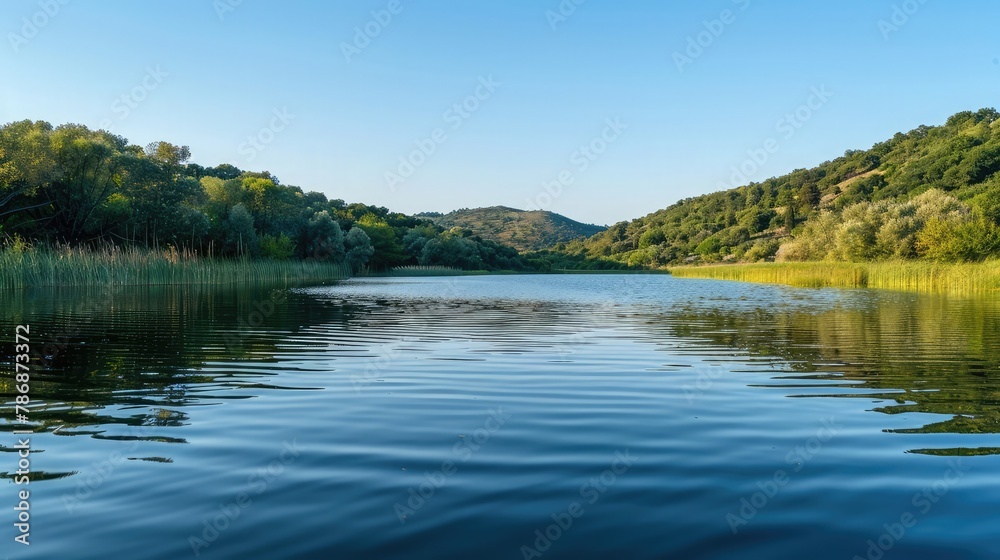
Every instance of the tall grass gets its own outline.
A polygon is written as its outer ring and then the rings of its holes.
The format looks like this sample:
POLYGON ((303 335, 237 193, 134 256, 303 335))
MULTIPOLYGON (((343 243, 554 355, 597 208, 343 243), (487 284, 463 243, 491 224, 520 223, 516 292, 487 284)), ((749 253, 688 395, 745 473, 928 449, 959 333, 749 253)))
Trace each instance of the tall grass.
POLYGON ((349 267, 343 264, 319 262, 235 259, 212 259, 173 250, 162 251, 114 248, 91 250, 69 248, 47 249, 8 248, 0 251, 0 290, 4 291, 39 286, 146 285, 177 285, 272 284, 343 279, 350 276, 349 267))
POLYGON ((945 293, 980 293, 1000 291, 1000 261, 990 261, 979 263, 948 264, 918 261, 896 261, 872 263, 806 262, 798 263, 774 263, 680 267, 671 268, 670 273, 677 277, 707 278, 748 282, 783 284, 802 287, 833 287, 886 289, 903 291, 945 293))

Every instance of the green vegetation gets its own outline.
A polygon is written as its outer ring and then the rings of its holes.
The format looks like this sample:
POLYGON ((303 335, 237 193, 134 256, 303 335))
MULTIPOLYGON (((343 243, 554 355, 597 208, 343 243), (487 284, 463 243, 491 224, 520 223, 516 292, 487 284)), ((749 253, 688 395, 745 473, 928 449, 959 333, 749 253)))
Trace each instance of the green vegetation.
POLYGON ((608 258, 594 258, 579 254, 573 254, 565 251, 565 245, 560 244, 551 250, 543 250, 524 254, 524 260, 529 267, 539 272, 557 272, 570 270, 581 271, 613 271, 636 270, 647 270, 643 266, 632 266, 608 258))
MULTIPOLYGON (((324 262, 358 273, 383 273, 403 267, 436 267, 474 271, 634 270, 696 264, 769 262, 883 263, 887 266, 842 267, 811 264, 789 276, 789 283, 880 287, 883 275, 890 286, 952 286, 962 283, 944 269, 975 275, 975 286, 994 287, 993 266, 957 268, 908 266, 898 262, 967 263, 1000 258, 1000 112, 985 109, 953 115, 942 127, 922 126, 865 150, 847 151, 843 157, 780 177, 682 201, 640 219, 604 228, 580 223, 549 212, 528 212, 502 207, 410 216, 359 203, 349 203, 282 183, 269 172, 247 172, 227 164, 207 168, 190 162, 189 148, 159 141, 142 148, 117 135, 72 124, 55 127, 45 122, 20 121, 0 126, 0 255, 6 285, 22 285, 37 277, 59 282, 112 277, 127 283, 139 277, 132 272, 68 275, 60 267, 80 265, 95 271, 125 264, 124 254, 136 262, 170 262, 170 254, 186 255, 185 267, 207 267, 210 260, 249 262, 324 262)), ((751 272, 703 273, 772 277, 770 267, 751 272)))
POLYGON ((96 251, 63 247, 58 249, 27 250, 9 249, 0 253, 0 292, 28 287, 98 285, 104 286, 153 285, 205 285, 258 283, 263 284, 288 285, 304 282, 324 282, 348 277, 352 271, 346 263, 263 259, 202 259, 189 252, 144 250, 111 247, 96 251))
POLYGON ((874 288, 918 292, 953 293, 995 292, 1000 290, 1000 261, 990 261, 978 263, 944 263, 913 261, 888 261, 867 263, 824 262, 782 263, 672 267, 669 272, 677 277, 692 277, 751 282, 783 284, 802 287, 874 288))
POLYGON ((941 127, 922 126, 865 150, 849 150, 844 156, 810 169, 800 169, 784 176, 686 200, 637 220, 619 223, 590 239, 568 243, 562 252, 589 260, 602 258, 634 266, 659 267, 678 264, 772 261, 825 261, 878 262, 908 259, 942 262, 968 262, 1000 257, 1000 115, 993 108, 955 114, 941 127))
POLYGON ((273 275, 295 268, 273 263, 315 261, 331 264, 332 270, 377 272, 403 266, 436 266, 485 271, 529 269, 515 249, 459 228, 446 229, 430 220, 391 212, 387 208, 327 199, 326 195, 283 184, 272 173, 244 171, 226 163, 212 168, 190 163, 189 148, 157 141, 142 148, 119 136, 72 123, 56 127, 46 122, 25 120, 0 126, 0 258, 4 285, 13 286, 44 282, 134 282, 143 277, 152 282, 215 281, 216 275, 257 276, 259 267, 274 267, 273 275), (163 255, 186 255, 178 263, 163 255), (151 269, 144 277, 138 272, 141 266, 151 269), (242 262, 264 262, 249 268, 242 262))
POLYGON ((536 251, 550 248, 561 243, 592 236, 606 229, 605 227, 578 222, 561 215, 546 211, 527 211, 501 206, 487 208, 461 209, 447 214, 433 213, 418 214, 417 217, 425 217, 446 228, 458 227, 467 230, 486 239, 513 246, 520 251, 536 251))

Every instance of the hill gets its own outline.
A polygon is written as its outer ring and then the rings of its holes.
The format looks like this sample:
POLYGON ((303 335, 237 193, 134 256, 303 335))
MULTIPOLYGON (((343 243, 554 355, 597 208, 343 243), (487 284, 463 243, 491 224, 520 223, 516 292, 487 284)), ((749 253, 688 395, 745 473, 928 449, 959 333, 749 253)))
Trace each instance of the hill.
POLYGON ((558 247, 563 254, 581 259, 604 259, 635 266, 658 267, 671 264, 702 262, 755 262, 765 260, 820 260, 865 261, 897 259, 928 259, 944 261, 969 261, 1000 256, 1000 114, 992 109, 957 113, 940 126, 922 126, 879 143, 867 150, 848 150, 842 157, 765 181, 684 200, 639 219, 618 223, 593 237, 558 247))
POLYGON ((447 229, 457 227, 471 231, 473 235, 515 247, 520 251, 540 250, 577 239, 589 237, 604 231, 605 227, 578 222, 561 215, 546 211, 527 211, 501 206, 484 208, 462 209, 446 214, 430 213, 418 214, 417 217, 432 220, 438 225, 447 229))

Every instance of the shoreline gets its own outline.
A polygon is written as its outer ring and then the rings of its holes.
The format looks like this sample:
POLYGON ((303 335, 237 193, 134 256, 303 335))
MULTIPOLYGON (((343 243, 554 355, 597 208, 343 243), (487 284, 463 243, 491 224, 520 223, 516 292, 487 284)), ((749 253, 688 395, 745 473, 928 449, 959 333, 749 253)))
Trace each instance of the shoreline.
POLYGON ((979 263, 942 263, 915 261, 887 261, 866 263, 836 262, 795 262, 669 267, 670 273, 679 278, 697 278, 784 285, 808 288, 852 288, 875 289, 922 293, 990 294, 1000 292, 1000 261, 987 261, 979 263))

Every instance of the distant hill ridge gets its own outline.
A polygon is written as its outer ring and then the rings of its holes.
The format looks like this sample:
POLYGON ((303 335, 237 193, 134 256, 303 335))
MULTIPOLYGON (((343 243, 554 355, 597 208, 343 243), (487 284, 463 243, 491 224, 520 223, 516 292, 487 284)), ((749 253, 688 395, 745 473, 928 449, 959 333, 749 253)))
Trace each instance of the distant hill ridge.
POLYGON ((504 206, 494 206, 485 208, 461 209, 445 214, 430 212, 415 215, 417 217, 433 220, 439 225, 446 228, 458 227, 469 230, 475 235, 512 246, 521 251, 533 251, 549 248, 558 244, 592 236, 604 231, 606 227, 590 224, 582 223, 552 212, 539 210, 528 211, 504 206))
POLYGON ((654 268, 681 263, 777 260, 798 261, 806 260, 865 261, 918 258, 941 261, 971 261, 1000 257, 1000 113, 991 108, 957 113, 940 126, 922 126, 879 143, 866 150, 848 150, 844 155, 813 167, 731 189, 682 200, 636 220, 614 224, 596 236, 561 247, 563 253, 581 260, 601 259, 629 265, 654 268))

